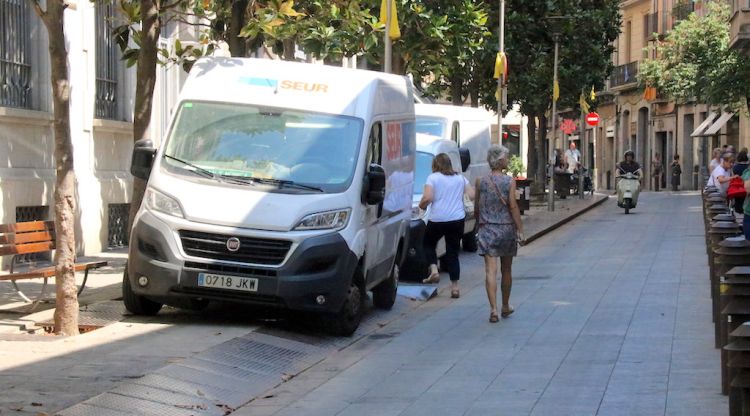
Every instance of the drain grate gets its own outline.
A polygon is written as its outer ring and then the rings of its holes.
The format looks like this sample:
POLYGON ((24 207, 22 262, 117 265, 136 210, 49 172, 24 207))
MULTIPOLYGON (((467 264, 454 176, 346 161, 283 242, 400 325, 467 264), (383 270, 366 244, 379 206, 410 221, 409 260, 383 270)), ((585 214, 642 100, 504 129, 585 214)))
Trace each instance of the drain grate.
POLYGON ((154 373, 128 382, 100 395, 58 413, 63 416, 86 416, 90 415, 117 416, 124 414, 153 415, 221 415, 248 402, 263 392, 278 385, 287 377, 298 373, 325 358, 325 350, 311 345, 278 338, 254 332, 245 336, 233 339, 210 349, 198 355, 164 367, 154 373))

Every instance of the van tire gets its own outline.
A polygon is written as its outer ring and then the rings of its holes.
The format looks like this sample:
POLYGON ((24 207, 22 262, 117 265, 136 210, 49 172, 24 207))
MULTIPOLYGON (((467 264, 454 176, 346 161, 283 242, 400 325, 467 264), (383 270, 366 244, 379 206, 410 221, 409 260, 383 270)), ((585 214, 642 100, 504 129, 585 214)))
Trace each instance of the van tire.
MULTIPOLYGON (((327 314, 323 316, 323 322, 326 329, 331 335, 342 336, 350 336, 355 332, 359 325, 363 316, 365 307, 363 294, 364 294, 363 288, 359 284, 359 280, 356 275, 350 284, 344 303, 338 312, 327 314)), ((358 266, 356 273, 361 273, 358 266)))
POLYGON ((463 235, 462 240, 462 246, 464 251, 469 252, 476 252, 478 249, 476 238, 476 232, 473 231, 463 235))
POLYGON ((133 292, 128 275, 127 265, 123 274, 122 292, 123 300, 125 308, 134 315, 139 315, 152 316, 157 314, 162 308, 163 304, 151 300, 143 296, 138 295, 133 292))
POLYGON ((397 295, 397 291, 400 273, 400 268, 398 262, 398 257, 397 257, 390 271, 388 278, 373 288, 372 292, 373 294, 373 305, 380 309, 390 310, 395 303, 397 295))

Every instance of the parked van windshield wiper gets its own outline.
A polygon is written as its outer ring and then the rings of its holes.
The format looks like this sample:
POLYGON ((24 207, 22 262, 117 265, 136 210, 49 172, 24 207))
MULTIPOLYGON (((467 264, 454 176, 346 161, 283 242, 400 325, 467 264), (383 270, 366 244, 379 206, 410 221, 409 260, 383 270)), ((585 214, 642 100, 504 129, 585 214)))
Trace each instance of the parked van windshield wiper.
POLYGON ((310 190, 318 192, 324 192, 324 190, 318 187, 307 185, 302 184, 289 180, 285 180, 269 178, 247 177, 248 180, 259 183, 268 184, 278 185, 279 188, 287 187, 301 189, 310 190))
POLYGON ((187 170, 208 178, 216 178, 217 175, 210 171, 205 169, 186 161, 164 153, 164 157, 182 164, 188 167, 192 167, 192 170, 188 169, 187 170))

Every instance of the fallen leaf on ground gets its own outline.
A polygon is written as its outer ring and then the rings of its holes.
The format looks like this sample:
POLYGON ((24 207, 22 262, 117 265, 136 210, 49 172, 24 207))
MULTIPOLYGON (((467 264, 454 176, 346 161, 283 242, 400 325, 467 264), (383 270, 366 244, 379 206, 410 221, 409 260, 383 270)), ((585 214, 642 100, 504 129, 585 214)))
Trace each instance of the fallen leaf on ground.
POLYGON ((43 406, 43 404, 38 402, 32 402, 31 405, 35 407, 39 407, 43 406))

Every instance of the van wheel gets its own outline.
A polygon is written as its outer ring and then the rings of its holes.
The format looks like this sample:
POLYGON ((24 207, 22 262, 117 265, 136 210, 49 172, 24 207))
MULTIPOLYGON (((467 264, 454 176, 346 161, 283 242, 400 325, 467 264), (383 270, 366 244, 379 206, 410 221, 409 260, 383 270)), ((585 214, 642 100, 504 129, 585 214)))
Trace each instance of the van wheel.
POLYGON ((390 310, 396 302, 398 283, 399 282, 400 268, 397 260, 395 260, 390 273, 387 279, 379 284, 372 290, 373 296, 373 302, 374 306, 380 309, 390 310))
POLYGON ((473 231, 463 235, 462 240, 462 246, 464 251, 469 252, 476 252, 478 249, 476 238, 476 232, 473 231))
POLYGON ((151 300, 143 296, 138 295, 133 292, 128 275, 127 265, 123 275, 122 291, 124 306, 130 312, 135 315, 141 315, 152 316, 157 314, 161 309, 163 305, 162 304, 151 300))
POLYGON ((324 324, 328 332, 333 335, 342 336, 350 336, 355 332, 359 325, 363 316, 364 310, 364 300, 363 291, 354 278, 348 290, 346 298, 341 308, 338 312, 324 316, 324 324))

